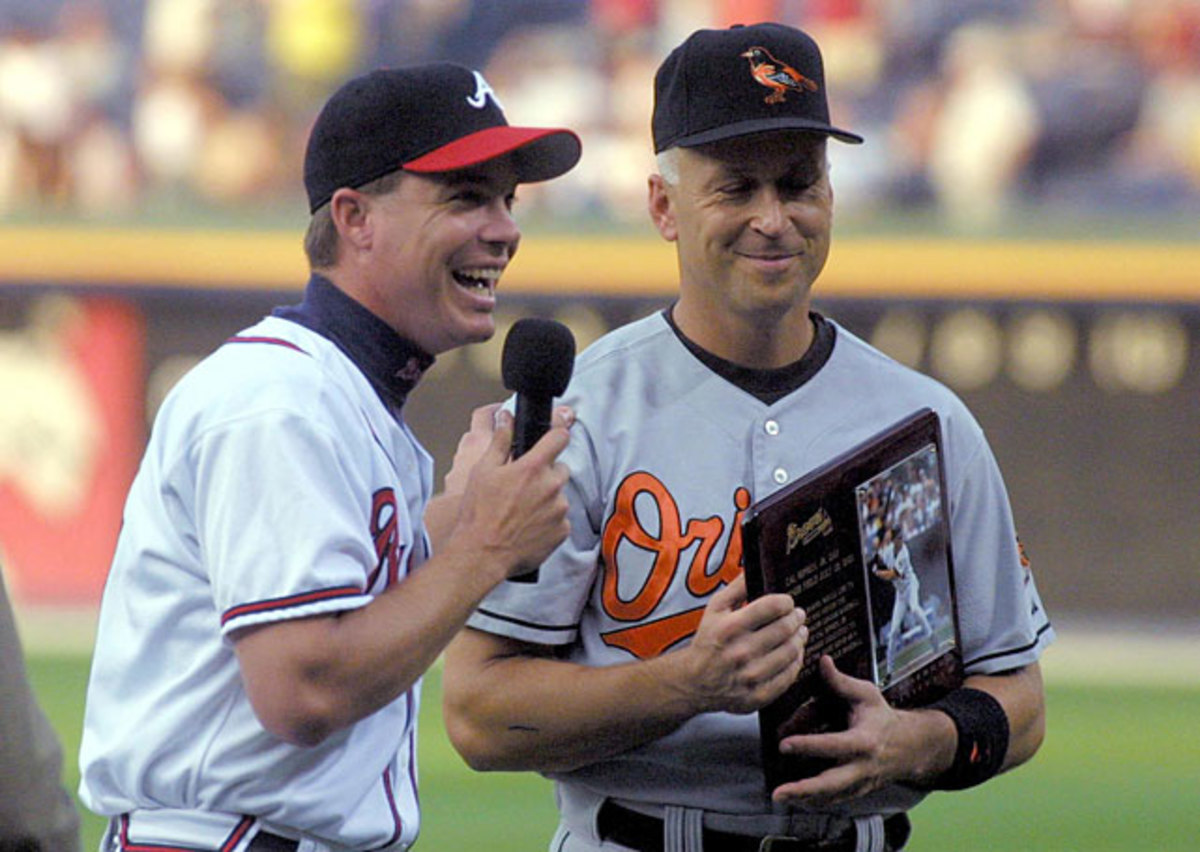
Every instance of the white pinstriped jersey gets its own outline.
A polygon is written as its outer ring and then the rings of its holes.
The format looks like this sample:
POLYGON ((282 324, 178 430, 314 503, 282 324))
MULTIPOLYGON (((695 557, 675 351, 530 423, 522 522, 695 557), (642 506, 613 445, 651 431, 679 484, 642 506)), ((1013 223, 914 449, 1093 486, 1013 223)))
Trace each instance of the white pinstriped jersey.
MULTIPOLYGON (((746 507, 922 406, 938 412, 944 430, 950 512, 966 666, 973 673, 995 672, 1034 662, 1053 635, 1028 569, 1024 568, 1001 475, 978 424, 955 395, 934 380, 902 366, 837 326, 829 360, 798 388, 769 405, 708 369, 683 343, 660 312, 606 335, 581 355, 563 402, 574 407, 577 417, 563 461, 570 467, 570 536, 541 567, 537 584, 504 582, 484 602, 469 622, 475 628, 535 643, 565 646, 572 661, 601 667, 670 652, 690 639, 710 594, 741 571, 740 519, 746 507)), ((757 715, 702 714, 662 739, 554 778, 560 784, 647 805, 667 804, 733 813, 770 813, 764 793, 757 715)), ((854 815, 904 810, 918 802, 921 794, 895 786, 846 807, 854 815)))
POLYGON ((306 836, 336 848, 404 849, 414 840, 419 826, 415 749, 420 684, 377 712, 309 749, 286 744, 260 726, 243 688, 230 634, 247 626, 362 607, 425 559, 429 550, 421 519, 432 490, 432 460, 356 364, 331 339, 288 319, 269 317, 227 342, 182 379, 163 404, 127 502, 122 530, 103 599, 81 751, 81 798, 90 809, 113 818, 133 811, 128 841, 188 846, 201 837, 224 838, 232 850, 237 832, 249 839, 251 823, 288 836, 306 836))

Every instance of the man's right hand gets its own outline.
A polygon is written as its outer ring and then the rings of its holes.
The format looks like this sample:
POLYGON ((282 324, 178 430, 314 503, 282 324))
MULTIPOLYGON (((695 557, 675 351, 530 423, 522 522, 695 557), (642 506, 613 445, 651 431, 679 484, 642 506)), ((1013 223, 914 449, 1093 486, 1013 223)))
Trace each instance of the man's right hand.
POLYGON ((509 460, 513 431, 513 416, 505 410, 495 411, 491 439, 480 453, 479 431, 484 425, 484 415, 473 417, 470 447, 461 445, 452 474, 447 476, 447 488, 462 487, 457 516, 447 547, 469 547, 494 556, 508 576, 524 572, 540 564, 567 536, 570 527, 566 518, 568 505, 563 489, 568 479, 568 470, 556 459, 569 443, 569 425, 572 419, 570 409, 558 408, 553 414, 550 430, 519 459, 509 460), (470 467, 464 484, 457 479, 462 467, 476 452, 478 457, 470 467))
POLYGON ((804 611, 796 607, 788 594, 772 594, 747 602, 745 579, 742 575, 710 597, 691 644, 676 655, 666 654, 663 659, 671 660, 681 679, 680 688, 689 694, 697 712, 721 711, 744 714, 756 711, 783 693, 795 680, 801 670, 808 633, 804 611))

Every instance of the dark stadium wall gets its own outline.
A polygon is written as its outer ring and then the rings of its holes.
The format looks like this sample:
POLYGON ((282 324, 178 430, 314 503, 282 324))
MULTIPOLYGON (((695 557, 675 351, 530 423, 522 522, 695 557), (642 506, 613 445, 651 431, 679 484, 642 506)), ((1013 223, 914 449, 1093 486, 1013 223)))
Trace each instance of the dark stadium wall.
MULTIPOLYGON (((991 442, 1013 497, 1016 521, 1047 605, 1056 616, 1192 619, 1200 609, 1200 526, 1192 515, 1200 491, 1200 306, 1177 293, 1140 292, 1131 284, 1125 294, 1077 292, 1069 298, 1045 281, 1015 285, 1019 299, 999 295, 1004 271, 992 270, 992 292, 966 286, 959 297, 898 287, 889 296, 858 289, 843 275, 816 306, 854 332, 950 383, 976 413, 991 442)), ((8 411, 0 418, 0 559, 18 594, 31 604, 62 604, 97 600, 120 519, 119 502, 135 469, 153 411, 170 384, 199 357, 276 305, 298 300, 303 272, 283 285, 277 271, 240 278, 218 274, 219 287, 167 275, 137 279, 99 274, 94 280, 11 271, 0 282, 0 389, 25 388, 5 401, 8 411), (71 357, 64 368, 75 376, 30 393, 28 383, 37 381, 18 373, 22 347, 51 345, 51 349, 69 338, 71 357), (35 440, 49 472, 74 485, 72 515, 45 502, 50 480, 32 479, 11 462, 25 441, 35 440), (62 397, 62 382, 88 388, 82 408, 65 405, 58 415, 22 416, 22 406, 45 407, 62 397), (95 325, 81 338, 77 327, 55 345, 42 326, 48 316, 83 318, 95 325), (70 438, 101 449, 88 455, 71 450, 70 438), (59 422, 59 432, 36 433, 40 422, 59 422)), ((556 316, 574 328, 581 347, 604 330, 669 304, 659 281, 639 295, 631 285, 612 294, 575 286, 565 274, 554 297, 515 281, 503 292, 498 335, 491 343, 442 357, 410 401, 407 416, 438 462, 440 478, 474 406, 505 396, 499 377, 500 344, 507 325, 522 315, 556 316)))

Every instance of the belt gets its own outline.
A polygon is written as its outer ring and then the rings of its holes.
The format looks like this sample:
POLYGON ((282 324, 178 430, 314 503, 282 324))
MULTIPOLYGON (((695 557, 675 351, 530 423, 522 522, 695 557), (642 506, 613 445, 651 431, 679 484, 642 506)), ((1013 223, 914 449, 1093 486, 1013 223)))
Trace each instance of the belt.
POLYGON ((264 831, 260 831, 254 838, 245 852, 297 852, 300 842, 264 831))
MULTIPOLYGON (((773 835, 763 837, 733 833, 704 828, 702 834, 703 849, 707 852, 803 852, 854 852, 858 839, 853 828, 847 833, 835 838, 810 841, 792 837, 773 835)), ((635 811, 606 800, 598 811, 597 826, 600 838, 642 852, 664 852, 664 827, 662 819, 635 811)), ((900 850, 907 839, 911 826, 906 815, 901 813, 886 818, 884 824, 888 850, 900 850)))

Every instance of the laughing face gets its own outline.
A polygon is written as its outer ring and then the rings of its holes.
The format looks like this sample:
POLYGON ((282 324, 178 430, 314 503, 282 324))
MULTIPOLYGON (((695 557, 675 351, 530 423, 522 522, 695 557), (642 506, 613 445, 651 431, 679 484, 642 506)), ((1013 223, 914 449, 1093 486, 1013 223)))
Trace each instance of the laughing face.
POLYGON ((435 175, 405 173, 394 191, 367 200, 371 212, 369 282, 363 301, 400 334, 434 356, 467 343, 485 341, 493 335, 497 282, 518 247, 520 232, 512 216, 516 179, 510 164, 502 158, 471 169, 435 175))

